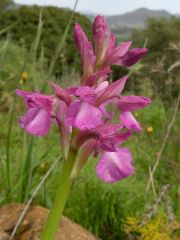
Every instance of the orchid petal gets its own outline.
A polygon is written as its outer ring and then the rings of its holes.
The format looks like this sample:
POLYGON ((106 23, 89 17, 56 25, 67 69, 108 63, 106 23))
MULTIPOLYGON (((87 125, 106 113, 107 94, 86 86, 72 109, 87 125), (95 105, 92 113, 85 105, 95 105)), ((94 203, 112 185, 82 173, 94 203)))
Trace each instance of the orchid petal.
POLYGON ((98 94, 102 92, 102 91, 106 89, 106 88, 109 84, 109 82, 108 81, 104 81, 99 84, 98 85, 95 89, 95 92, 98 94))
POLYGON ((108 47, 106 56, 109 56, 111 53, 115 48, 115 34, 113 33, 110 34, 109 46, 108 47))
POLYGON ((39 92, 30 92, 17 89, 16 92, 17 95, 23 97, 25 102, 26 103, 28 107, 36 107, 36 106, 45 110, 50 111, 52 110, 53 97, 51 96, 46 95, 38 93, 39 92))
POLYGON ((134 117, 131 112, 124 112, 120 115, 120 119, 125 127, 128 129, 133 129, 137 131, 141 131, 142 129, 141 127, 134 117))
POLYGON ((24 128, 26 132, 30 133, 31 134, 39 136, 43 136, 47 134, 48 133, 51 122, 51 114, 53 106, 53 100, 52 96, 49 96, 45 95, 35 92, 29 92, 20 90, 16 90, 16 94, 23 97, 25 102, 28 106, 28 110, 25 116, 20 118, 19 125, 20 123, 20 127, 24 128))
POLYGON ((90 131, 92 133, 95 135, 101 135, 101 137, 105 137, 113 135, 117 130, 121 129, 121 125, 119 124, 104 124, 99 126, 98 126, 90 131))
MULTIPOLYGON (((128 132, 122 133, 115 133, 111 135, 105 134, 107 135, 103 137, 102 134, 99 138, 98 144, 104 151, 109 152, 116 152, 118 148, 119 144, 120 144, 131 136, 131 132, 129 130, 128 132)), ((120 127, 119 128, 120 130, 120 127)))
POLYGON ((21 90, 22 89, 16 89, 16 93, 17 95, 25 98, 26 97, 31 94, 33 94, 33 92, 21 90))
POLYGON ((102 65, 105 67, 109 65, 115 64, 119 62, 121 58, 125 56, 127 53, 129 49, 132 44, 132 42, 131 41, 127 41, 122 43, 112 50, 110 54, 106 56, 106 59, 104 64, 102 65))
POLYGON ((145 48, 136 48, 129 50, 126 55, 121 58, 116 64, 122 66, 129 67, 135 64, 136 63, 147 54, 149 50, 145 48))
POLYGON ((26 117, 20 118, 20 126, 25 129, 25 131, 33 135, 39 136, 43 136, 47 134, 48 133, 51 122, 51 117, 49 112, 43 109, 41 109, 37 107, 32 107, 34 108, 29 108, 25 116, 26 117))
POLYGON ((118 144, 114 138, 112 137, 110 138, 106 137, 108 138, 104 137, 106 138, 99 139, 98 144, 100 148, 107 152, 116 152, 118 148, 118 144))
POLYGON ((59 99, 65 101, 68 106, 71 102, 71 98, 67 91, 56 84, 55 83, 51 83, 52 86, 55 92, 56 97, 59 98, 59 99))
POLYGON ((96 95, 95 91, 91 88, 87 86, 81 86, 83 87, 79 87, 76 92, 76 96, 77 96, 82 100, 89 103, 94 104, 95 104, 96 96, 96 95))
POLYGON ((109 50, 109 44, 110 42, 113 46, 114 38, 112 39, 109 29, 106 19, 102 16, 97 16, 94 21, 93 26, 93 37, 95 46, 96 58, 97 58, 96 60, 97 62, 96 63, 98 66, 101 65, 104 59, 104 58, 109 50))
POLYGON ((92 74, 95 61, 95 59, 93 47, 91 42, 89 42, 87 37, 83 31, 80 25, 79 24, 75 24, 74 33, 75 44, 80 53, 83 67, 83 75, 87 77, 88 77, 92 74))
POLYGON ((79 130, 91 129, 96 127, 101 124, 102 124, 102 119, 101 121, 102 116, 101 111, 97 108, 86 102, 82 102, 78 100, 79 101, 75 101, 69 106, 67 114, 67 122, 74 127, 81 129, 79 130))
POLYGON ((114 50, 113 53, 114 57, 117 56, 119 58, 121 58, 126 55, 128 51, 132 44, 132 41, 126 41, 128 42, 123 42, 118 45, 114 50))
POLYGON ((129 112, 137 110, 143 108, 151 103, 151 100, 149 98, 142 96, 121 96, 117 104, 119 108, 122 112, 129 112))
POLYGON ((105 89, 104 91, 97 96, 97 100, 96 102, 97 106, 98 106, 110 99, 111 99, 118 96, 123 90, 125 86, 126 80, 127 82, 128 76, 127 78, 126 76, 114 82, 106 88, 105 89))
POLYGON ((92 85, 98 84, 104 81, 108 78, 110 73, 112 72, 110 68, 109 67, 107 68, 102 69, 104 70, 100 70, 96 72, 91 74, 90 77, 85 79, 84 81, 85 85, 90 86, 94 86, 92 85))
POLYGON ((134 174, 134 169, 132 165, 131 166, 132 158, 131 154, 127 148, 121 148, 116 152, 104 152, 101 157, 101 158, 96 167, 96 172, 99 178, 103 181, 109 183, 113 183, 128 177, 129 176, 133 174, 134 174))
POLYGON ((78 88, 79 87, 69 87, 65 90, 67 91, 69 95, 75 95, 78 88))

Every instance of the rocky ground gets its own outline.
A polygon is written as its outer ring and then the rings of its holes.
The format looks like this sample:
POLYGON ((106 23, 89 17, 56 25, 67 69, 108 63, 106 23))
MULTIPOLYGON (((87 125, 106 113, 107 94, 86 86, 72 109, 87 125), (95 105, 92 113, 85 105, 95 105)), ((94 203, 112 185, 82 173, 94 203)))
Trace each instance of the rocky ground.
MULTIPOLYGON (((33 206, 29 208, 29 209, 19 229, 18 230, 16 236, 12 240, 39 240, 42 230, 43 225, 47 217, 48 213, 48 209, 38 206, 33 206)), ((25 206, 26 205, 20 204, 9 204, 11 205, 6 205, 0 208, 0 240, 8 240, 25 206)), ((77 224, 65 217, 63 217, 57 233, 56 240, 98 240, 93 235, 83 228, 77 224)))

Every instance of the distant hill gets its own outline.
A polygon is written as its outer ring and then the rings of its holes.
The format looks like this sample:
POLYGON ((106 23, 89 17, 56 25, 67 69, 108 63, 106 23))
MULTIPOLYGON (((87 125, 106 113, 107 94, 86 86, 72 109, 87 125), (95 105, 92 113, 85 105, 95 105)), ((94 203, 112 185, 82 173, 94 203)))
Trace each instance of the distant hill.
POLYGON ((152 10, 145 8, 139 8, 140 9, 120 15, 111 16, 107 17, 107 19, 111 27, 111 28, 116 29, 124 27, 129 28, 143 28, 145 25, 146 20, 149 18, 161 18, 159 17, 170 18, 171 16, 172 15, 168 12, 164 10, 152 10))

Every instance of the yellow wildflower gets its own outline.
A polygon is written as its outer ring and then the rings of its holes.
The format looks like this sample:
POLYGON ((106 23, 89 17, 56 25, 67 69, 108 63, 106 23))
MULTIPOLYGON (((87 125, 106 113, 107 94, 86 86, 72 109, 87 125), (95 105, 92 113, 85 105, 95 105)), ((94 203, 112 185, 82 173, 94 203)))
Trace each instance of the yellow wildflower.
POLYGON ((40 168, 43 169, 46 167, 45 163, 41 163, 43 164, 40 164, 40 168))
MULTIPOLYGON (((173 220, 172 224, 169 223, 168 217, 166 213, 162 212, 160 212, 153 218, 148 220, 144 220, 144 218, 140 219, 139 217, 129 217, 125 220, 124 229, 127 234, 131 234, 132 238, 133 239, 137 239, 136 236, 139 235, 138 239, 141 240, 172 240, 172 234, 178 229, 179 225, 176 221, 177 220, 173 220)), ((173 239, 177 239, 175 238, 173 238, 173 239)))
POLYGON ((134 113, 135 117, 138 117, 140 115, 138 114, 140 113, 136 112, 134 113))
POLYGON ((25 71, 24 70, 21 74, 21 79, 24 81, 26 81, 28 77, 28 73, 25 71))
POLYGON ((153 127, 150 126, 146 128, 146 132, 148 133, 152 133, 153 131, 153 127))

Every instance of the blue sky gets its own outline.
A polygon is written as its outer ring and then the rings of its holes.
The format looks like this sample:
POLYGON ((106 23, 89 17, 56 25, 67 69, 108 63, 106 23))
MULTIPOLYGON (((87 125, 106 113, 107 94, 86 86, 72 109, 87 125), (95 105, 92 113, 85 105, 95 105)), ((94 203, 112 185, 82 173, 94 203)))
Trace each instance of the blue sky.
MULTIPOLYGON (((94 13, 111 15, 116 14, 121 14, 126 12, 131 11, 140 7, 146 7, 152 9, 164 9, 172 13, 176 14, 176 13, 180 14, 180 0, 79 0, 78 6, 77 9, 79 11, 94 12, 94 13)), ((68 7, 72 8, 74 4, 75 0, 15 0, 16 3, 27 4, 49 5, 57 6, 62 7, 68 7)))

